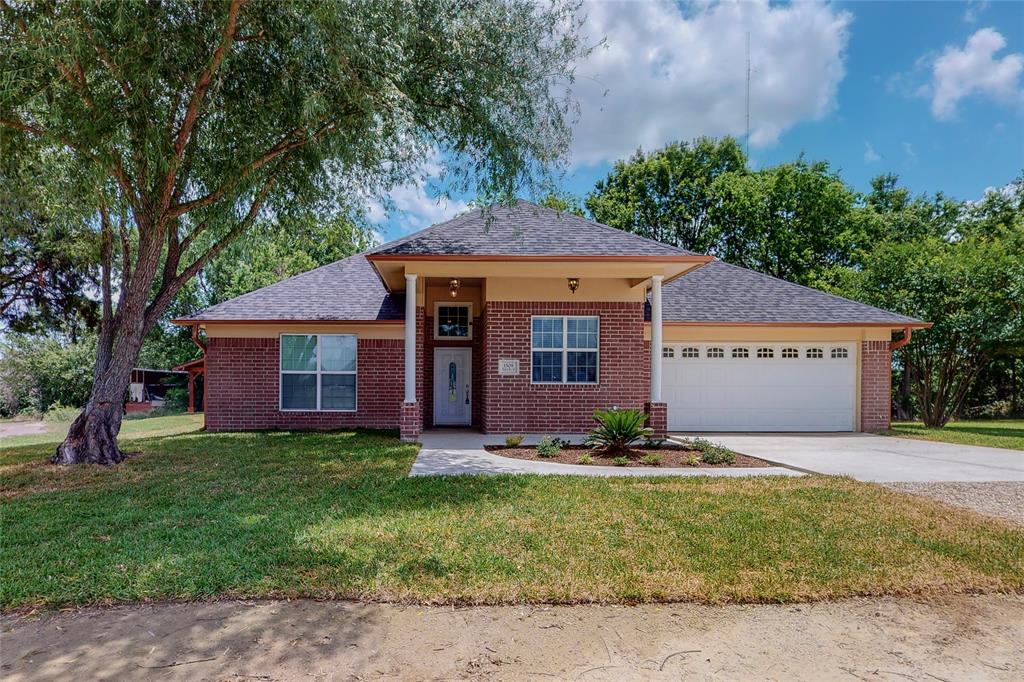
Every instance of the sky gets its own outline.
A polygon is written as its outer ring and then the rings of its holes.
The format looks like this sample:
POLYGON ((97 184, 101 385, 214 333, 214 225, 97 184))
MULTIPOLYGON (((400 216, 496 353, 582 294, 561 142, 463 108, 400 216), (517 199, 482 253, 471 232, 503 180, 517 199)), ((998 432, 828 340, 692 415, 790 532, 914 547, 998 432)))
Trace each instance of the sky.
MULTIPOLYGON (((743 2, 584 2, 584 33, 590 43, 606 42, 576 67, 577 79, 573 91, 581 110, 574 125, 571 155, 560 188, 583 199, 620 159, 639 148, 652 151, 671 141, 732 134, 747 143, 753 168, 788 162, 802 153, 810 160, 825 160, 856 190, 867 191, 871 177, 892 171, 916 194, 942 192, 958 199, 979 199, 988 188, 1004 186, 1024 171, 1024 2, 773 2, 750 0, 743 2), (750 33, 750 137, 746 138, 746 40, 750 33)), ((425 165, 422 178, 391 192, 392 211, 372 206, 368 217, 382 239, 392 239, 451 217, 469 206, 464 198, 437 201, 428 180, 440 170, 441 158, 425 165)))

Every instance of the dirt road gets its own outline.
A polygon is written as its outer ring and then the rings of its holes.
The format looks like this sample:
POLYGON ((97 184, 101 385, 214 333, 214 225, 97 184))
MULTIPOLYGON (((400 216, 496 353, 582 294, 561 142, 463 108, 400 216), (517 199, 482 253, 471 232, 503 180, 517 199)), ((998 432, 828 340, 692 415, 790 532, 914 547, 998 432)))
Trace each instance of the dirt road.
POLYGON ((1024 679, 1024 596, 987 595, 920 602, 909 600, 856 600, 785 607, 668 605, 631 607, 493 607, 453 609, 351 603, 281 602, 178 604, 93 609, 34 617, 3 616, 0 677, 7 681, 89 679, 206 680, 605 680, 754 679, 950 681, 1024 679))

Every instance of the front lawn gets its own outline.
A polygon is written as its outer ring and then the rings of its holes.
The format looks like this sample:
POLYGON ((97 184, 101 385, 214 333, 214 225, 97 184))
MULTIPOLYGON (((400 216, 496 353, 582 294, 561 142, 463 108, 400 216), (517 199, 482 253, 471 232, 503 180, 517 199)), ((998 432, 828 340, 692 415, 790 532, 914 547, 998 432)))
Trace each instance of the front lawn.
POLYGON ((929 428, 920 423, 903 422, 893 423, 890 430, 882 433, 893 436, 938 441, 959 444, 1006 448, 1024 450, 1024 420, 976 420, 968 421, 949 422, 943 429, 929 428))
POLYGON ((705 478, 619 479, 519 476, 410 479, 406 475, 417 450, 388 434, 368 432, 319 434, 286 433, 210 434, 193 432, 134 440, 127 448, 145 453, 115 468, 55 468, 43 463, 54 444, 7 447, 0 440, 0 491, 3 495, 0 543, 0 605, 4 608, 139 600, 279 596, 471 603, 689 600, 779 602, 859 595, 915 594, 1024 589, 1024 532, 1012 526, 872 485, 828 477, 715 479, 705 478))

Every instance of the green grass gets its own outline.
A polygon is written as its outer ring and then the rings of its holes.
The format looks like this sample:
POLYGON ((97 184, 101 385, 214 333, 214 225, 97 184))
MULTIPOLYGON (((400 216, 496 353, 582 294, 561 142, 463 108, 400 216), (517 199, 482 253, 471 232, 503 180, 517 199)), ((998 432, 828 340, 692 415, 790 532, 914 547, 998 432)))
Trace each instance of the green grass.
POLYGON ((942 429, 929 428, 920 423, 901 422, 892 424, 891 430, 882 433, 892 436, 937 441, 959 444, 994 447, 1024 450, 1024 420, 978 420, 950 422, 942 429))
POLYGON ((55 468, 44 463, 52 444, 0 448, 0 605, 3 609, 126 601, 266 596, 375 599, 441 603, 708 601, 783 602, 861 595, 912 594, 1024 589, 1024 530, 876 486, 839 478, 611 478, 512 476, 409 479, 406 475, 417 450, 386 433, 180 433, 181 416, 125 424, 166 433, 132 441, 126 448, 144 453, 116 467, 55 468))
MULTIPOLYGON (((124 440, 134 440, 140 438, 174 434, 198 430, 203 424, 203 414, 187 414, 183 413, 169 416, 151 417, 131 417, 123 420, 120 436, 124 440)), ((6 437, 0 438, 0 452, 6 449, 28 445, 53 444, 54 447, 62 441, 70 427, 71 420, 66 421, 44 421, 45 433, 6 437)))

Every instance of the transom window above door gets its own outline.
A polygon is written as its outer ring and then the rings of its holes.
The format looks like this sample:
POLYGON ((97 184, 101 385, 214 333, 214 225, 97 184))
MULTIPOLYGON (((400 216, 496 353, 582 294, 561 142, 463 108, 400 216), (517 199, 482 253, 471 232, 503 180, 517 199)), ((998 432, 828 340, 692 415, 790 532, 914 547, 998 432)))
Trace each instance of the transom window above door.
POLYGON ((471 303, 435 303, 435 331, 434 335, 435 339, 472 339, 472 314, 471 303))
POLYGON ((599 317, 534 316, 531 320, 531 375, 533 383, 598 383, 599 317))

